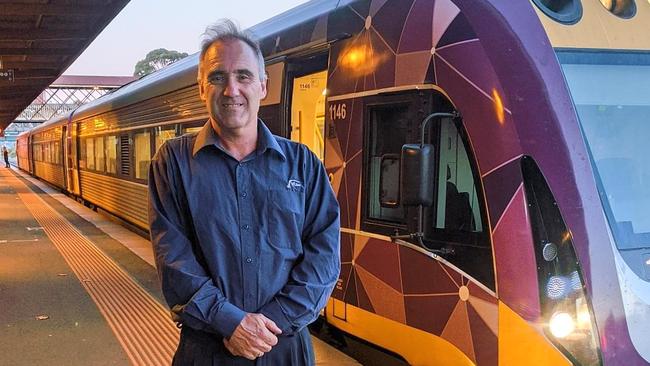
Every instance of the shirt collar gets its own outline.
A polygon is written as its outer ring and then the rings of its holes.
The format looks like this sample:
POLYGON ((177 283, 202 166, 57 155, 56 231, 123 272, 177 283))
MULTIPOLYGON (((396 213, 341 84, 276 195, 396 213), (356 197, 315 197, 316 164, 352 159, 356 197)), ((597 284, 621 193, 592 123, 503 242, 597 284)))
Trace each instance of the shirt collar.
MULTIPOLYGON (((258 155, 264 153, 267 149, 275 150, 280 155, 282 159, 286 161, 286 156, 274 136, 260 118, 258 120, 258 138, 256 152, 258 155)), ((200 130, 197 135, 194 143, 192 155, 194 157, 203 148, 209 145, 213 145, 221 149, 222 147, 219 136, 216 133, 212 127, 210 120, 208 120, 200 130)))

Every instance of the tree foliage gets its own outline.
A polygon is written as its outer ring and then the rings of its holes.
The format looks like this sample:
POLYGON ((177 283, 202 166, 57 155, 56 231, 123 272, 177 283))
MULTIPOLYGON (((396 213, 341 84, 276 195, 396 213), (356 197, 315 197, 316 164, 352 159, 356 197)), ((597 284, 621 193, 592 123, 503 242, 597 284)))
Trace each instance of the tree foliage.
POLYGON ((155 71, 163 68, 187 56, 187 53, 183 53, 173 50, 168 50, 163 48, 159 48, 149 52, 144 59, 137 62, 133 75, 137 77, 142 77, 155 71))

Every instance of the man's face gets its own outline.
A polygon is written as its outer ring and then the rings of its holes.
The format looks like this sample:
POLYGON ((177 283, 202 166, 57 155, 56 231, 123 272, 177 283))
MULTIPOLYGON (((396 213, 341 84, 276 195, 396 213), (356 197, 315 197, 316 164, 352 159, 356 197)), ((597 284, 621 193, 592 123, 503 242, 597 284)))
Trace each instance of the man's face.
POLYGON ((258 61, 255 53, 251 47, 242 41, 238 40, 225 40, 215 42, 208 48, 201 61, 201 72, 199 84, 201 99, 206 102, 207 109, 212 119, 220 128, 225 133, 241 134, 247 126, 250 130, 257 127, 257 118, 260 102, 266 95, 266 81, 261 78, 258 61))

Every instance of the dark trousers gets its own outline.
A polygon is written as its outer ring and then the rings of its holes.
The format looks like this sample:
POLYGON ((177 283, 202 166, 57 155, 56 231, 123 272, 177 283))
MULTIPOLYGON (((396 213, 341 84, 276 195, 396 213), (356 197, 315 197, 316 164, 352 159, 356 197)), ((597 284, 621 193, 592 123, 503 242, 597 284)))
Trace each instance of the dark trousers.
POLYGON ((179 345, 172 363, 173 366, 212 366, 216 365, 251 366, 311 366, 315 364, 314 352, 310 334, 307 328, 292 335, 278 337, 278 344, 272 350, 261 357, 253 361, 240 357, 233 356, 225 347, 221 337, 217 335, 200 331, 187 327, 182 327, 179 345))

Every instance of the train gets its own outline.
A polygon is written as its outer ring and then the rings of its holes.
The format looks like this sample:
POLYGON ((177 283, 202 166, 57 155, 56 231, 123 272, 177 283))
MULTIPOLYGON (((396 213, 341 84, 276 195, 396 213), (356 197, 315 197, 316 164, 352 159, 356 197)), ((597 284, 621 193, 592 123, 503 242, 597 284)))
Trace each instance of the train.
MULTIPOLYGON (((650 202, 650 122, 650 2, 643 0, 313 0, 249 28, 260 39, 268 75, 268 92, 259 114, 273 133, 304 143, 322 159, 341 207, 341 276, 321 317, 329 326, 415 365, 646 365, 650 363, 650 202)), ((147 227, 147 169, 152 156, 165 140, 198 130, 209 118, 197 90, 197 53, 18 136, 18 167, 76 197, 146 231, 147 227)))

